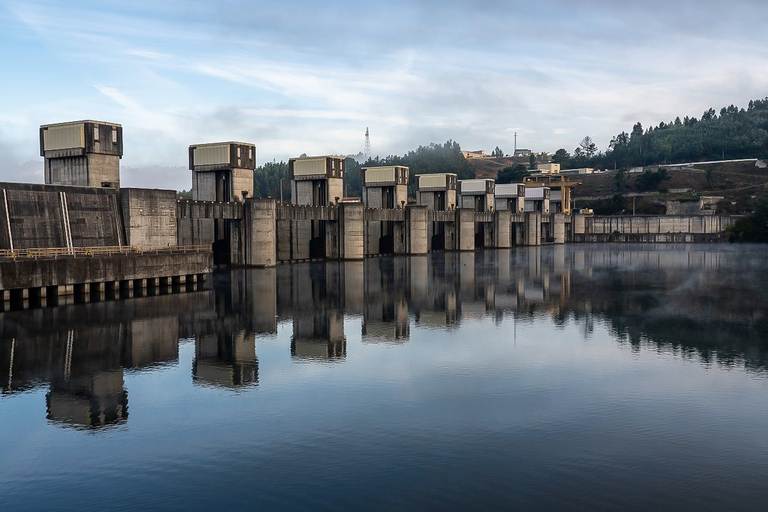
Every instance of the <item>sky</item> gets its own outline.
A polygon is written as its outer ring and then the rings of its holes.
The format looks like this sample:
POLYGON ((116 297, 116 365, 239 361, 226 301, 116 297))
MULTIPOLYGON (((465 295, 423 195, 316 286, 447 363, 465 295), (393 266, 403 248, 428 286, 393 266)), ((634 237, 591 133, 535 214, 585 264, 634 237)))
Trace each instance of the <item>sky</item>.
POLYGON ((0 181, 43 182, 38 130, 39 125, 86 118, 122 124, 125 132, 121 182, 126 186, 189 189, 188 145, 236 139, 256 144, 258 164, 306 154, 355 154, 364 150, 366 126, 370 129, 373 155, 401 154, 432 142, 458 141, 463 149, 512 152, 516 131, 519 146, 539 151, 573 150, 587 134, 604 150, 613 136, 638 121, 648 126, 732 104, 745 108, 750 99, 768 97, 768 32, 764 28, 768 5, 764 0, 647 0, 643 2, 543 0, 525 2, 488 0, 354 2, 350 0, 96 1, 0 0, 0 181))

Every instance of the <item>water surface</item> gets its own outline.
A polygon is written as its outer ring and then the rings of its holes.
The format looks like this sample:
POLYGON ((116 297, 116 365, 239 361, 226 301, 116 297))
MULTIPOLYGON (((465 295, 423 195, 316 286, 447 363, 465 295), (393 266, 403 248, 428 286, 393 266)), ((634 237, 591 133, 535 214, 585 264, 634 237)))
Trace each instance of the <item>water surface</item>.
POLYGON ((570 245, 411 257, 377 258, 359 262, 305 264, 217 273, 206 291, 0 313, 0 510, 185 509, 227 508, 313 510, 496 510, 513 508, 547 510, 765 510, 768 496, 768 256, 765 246, 570 245))

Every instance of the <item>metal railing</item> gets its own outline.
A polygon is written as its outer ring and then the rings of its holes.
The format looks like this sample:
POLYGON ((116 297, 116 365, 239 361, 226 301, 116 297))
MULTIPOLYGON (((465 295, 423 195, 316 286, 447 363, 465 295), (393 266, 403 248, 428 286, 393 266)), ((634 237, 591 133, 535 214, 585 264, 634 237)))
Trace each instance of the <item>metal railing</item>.
POLYGON ((6 249, 0 249, 0 259, 39 259, 78 258, 127 254, 186 253, 197 252, 211 252, 213 248, 209 245, 197 245, 175 246, 160 248, 147 248, 128 246, 75 247, 71 248, 64 247, 52 248, 30 248, 10 250, 6 249))

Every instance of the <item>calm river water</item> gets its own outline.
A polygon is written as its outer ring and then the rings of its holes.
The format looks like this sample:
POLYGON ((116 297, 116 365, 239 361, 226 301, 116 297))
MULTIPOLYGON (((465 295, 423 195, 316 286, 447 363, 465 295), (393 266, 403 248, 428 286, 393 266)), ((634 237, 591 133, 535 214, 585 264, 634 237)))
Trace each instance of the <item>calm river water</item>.
POLYGON ((0 313, 0 510, 174 509, 351 510, 767 510, 768 489, 768 246, 568 246, 372 259, 362 262, 305 264, 215 274, 206 291, 0 313))

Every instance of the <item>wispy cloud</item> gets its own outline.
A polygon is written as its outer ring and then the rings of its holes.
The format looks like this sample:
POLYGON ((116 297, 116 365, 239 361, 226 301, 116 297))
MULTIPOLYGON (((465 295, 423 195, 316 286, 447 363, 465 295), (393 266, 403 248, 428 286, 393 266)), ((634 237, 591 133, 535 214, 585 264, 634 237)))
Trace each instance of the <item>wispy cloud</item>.
POLYGON ((14 128, 3 135, 16 151, 37 158, 37 124, 92 116, 123 123, 126 140, 125 166, 185 166, 187 144, 220 139, 245 139, 258 144, 260 160, 282 159, 302 153, 355 153, 362 149, 364 128, 370 126, 375 153, 401 153, 418 145, 454 139, 471 148, 511 148, 514 131, 520 144, 539 150, 573 149, 583 136, 589 134, 604 148, 612 135, 640 121, 648 125, 732 103, 742 105, 768 91, 767 33, 744 28, 744 21, 768 16, 768 5, 761 1, 653 0, 640 4, 600 0, 543 0, 537 3, 495 0, 442 2, 394 0, 377 4, 332 0, 319 4, 307 1, 141 2, 36 1, 0 3, 0 48, 0 64, 13 73, 0 86, 0 117, 14 120, 14 128))

